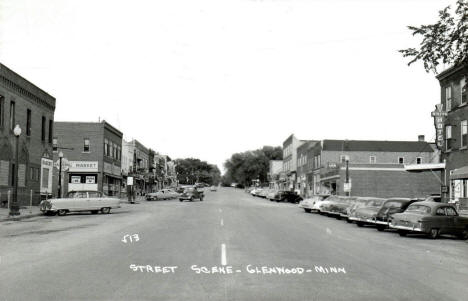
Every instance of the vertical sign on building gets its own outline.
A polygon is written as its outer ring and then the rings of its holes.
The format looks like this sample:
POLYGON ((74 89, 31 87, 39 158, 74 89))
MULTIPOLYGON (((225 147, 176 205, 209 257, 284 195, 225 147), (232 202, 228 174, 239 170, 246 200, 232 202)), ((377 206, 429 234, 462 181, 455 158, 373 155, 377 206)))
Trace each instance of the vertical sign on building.
POLYGON ((436 144, 438 149, 442 149, 444 140, 444 127, 445 117, 447 116, 447 112, 442 110, 443 105, 441 104, 437 104, 436 107, 435 111, 431 112, 431 116, 434 117, 434 123, 436 131, 436 144))

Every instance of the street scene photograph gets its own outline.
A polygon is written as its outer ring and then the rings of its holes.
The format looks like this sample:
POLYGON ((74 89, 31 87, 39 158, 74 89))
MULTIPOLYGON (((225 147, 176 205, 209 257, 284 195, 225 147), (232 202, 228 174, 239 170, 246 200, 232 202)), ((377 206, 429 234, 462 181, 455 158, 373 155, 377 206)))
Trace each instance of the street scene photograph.
POLYGON ((357 300, 468 301, 468 0, 132 0, 0 0, 0 301, 142 300, 287 301, 357 300))

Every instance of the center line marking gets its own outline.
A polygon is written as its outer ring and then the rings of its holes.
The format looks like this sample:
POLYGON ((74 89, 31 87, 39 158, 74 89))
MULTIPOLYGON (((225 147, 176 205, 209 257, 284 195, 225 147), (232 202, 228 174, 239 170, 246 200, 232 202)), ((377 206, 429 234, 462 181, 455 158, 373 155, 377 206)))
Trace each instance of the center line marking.
POLYGON ((227 265, 226 252, 226 248, 225 244, 222 244, 221 247, 221 265, 225 266, 227 265))
POLYGON ((224 220, 222 218, 220 223, 222 227, 223 225, 224 227, 224 220))

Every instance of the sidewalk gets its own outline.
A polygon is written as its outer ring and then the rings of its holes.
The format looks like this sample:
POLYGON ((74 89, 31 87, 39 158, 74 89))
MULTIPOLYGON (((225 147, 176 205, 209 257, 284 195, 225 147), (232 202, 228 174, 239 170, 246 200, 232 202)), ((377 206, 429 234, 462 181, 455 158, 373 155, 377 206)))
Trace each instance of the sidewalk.
POLYGON ((20 215, 16 216, 9 216, 9 209, 7 208, 0 208, 0 222, 3 221, 20 220, 33 217, 36 216, 42 215, 42 212, 40 211, 38 206, 34 206, 30 207, 26 207, 21 207, 20 210, 20 215))

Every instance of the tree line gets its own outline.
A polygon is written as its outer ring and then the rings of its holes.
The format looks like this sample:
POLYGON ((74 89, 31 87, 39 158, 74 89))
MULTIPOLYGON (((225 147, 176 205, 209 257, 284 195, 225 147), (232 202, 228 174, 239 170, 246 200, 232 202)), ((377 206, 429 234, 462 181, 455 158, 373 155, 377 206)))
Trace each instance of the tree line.
POLYGON ((177 177, 179 184, 186 185, 191 185, 197 183, 204 183, 217 186, 221 180, 221 173, 219 169, 216 165, 208 163, 195 158, 187 158, 183 159, 179 159, 175 160, 177 177))

